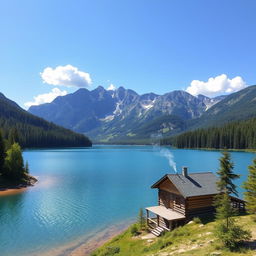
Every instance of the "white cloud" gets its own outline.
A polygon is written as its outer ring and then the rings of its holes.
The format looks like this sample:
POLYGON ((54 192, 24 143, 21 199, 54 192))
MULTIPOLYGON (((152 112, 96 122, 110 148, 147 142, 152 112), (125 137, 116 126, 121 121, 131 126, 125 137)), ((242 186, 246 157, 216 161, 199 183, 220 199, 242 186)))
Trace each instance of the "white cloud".
POLYGON ((34 101, 24 103, 25 107, 28 108, 33 105, 38 105, 46 103, 49 103, 53 101, 56 97, 61 96, 65 96, 67 93, 67 91, 62 91, 58 88, 53 88, 50 93, 41 94, 32 98, 34 98, 34 101))
POLYGON ((109 84, 111 85, 106 89, 109 90, 116 90, 116 88, 113 84, 109 84))
POLYGON ((226 74, 221 74, 223 75, 216 76, 214 79, 213 77, 209 78, 207 82, 197 80, 193 80, 190 85, 191 86, 187 87, 186 91, 191 94, 194 95, 202 94, 209 97, 213 97, 224 94, 231 93, 238 91, 246 87, 247 85, 245 81, 239 76, 232 78, 234 79, 229 79, 226 74))
POLYGON ((64 66, 57 66, 55 69, 50 67, 45 68, 42 73, 40 73, 41 77, 43 80, 43 82, 48 84, 60 86, 75 87, 88 87, 92 82, 91 77, 90 79, 90 74, 82 71, 80 71, 75 67, 71 65, 68 65, 64 66))

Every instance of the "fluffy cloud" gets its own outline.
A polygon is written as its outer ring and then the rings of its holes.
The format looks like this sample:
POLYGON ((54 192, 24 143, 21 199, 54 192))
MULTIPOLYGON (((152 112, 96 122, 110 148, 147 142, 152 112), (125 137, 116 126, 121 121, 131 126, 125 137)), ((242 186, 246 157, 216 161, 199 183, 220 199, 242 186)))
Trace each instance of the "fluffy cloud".
POLYGON ((116 90, 116 88, 113 84, 109 84, 111 85, 106 89, 109 90, 116 90))
POLYGON ((232 78, 234 79, 230 79, 224 74, 217 76, 214 78, 209 78, 207 82, 197 80, 193 80, 190 85, 186 90, 189 94, 195 95, 202 94, 209 97, 214 97, 223 94, 232 93, 240 90, 246 87, 247 85, 245 81, 239 76, 232 78))
POLYGON ((33 105, 38 105, 46 103, 49 103, 53 101, 56 97, 61 96, 65 96, 67 93, 67 91, 62 91, 58 88, 53 88, 51 92, 45 94, 41 94, 37 96, 34 97, 34 101, 28 102, 27 102, 24 104, 26 108, 28 108, 33 105))
POLYGON ((48 67, 44 69, 42 73, 40 73, 44 83, 50 84, 52 85, 72 87, 88 87, 92 82, 91 77, 90 79, 90 74, 82 71, 80 71, 75 67, 71 65, 68 65, 64 66, 58 66, 55 68, 48 67))

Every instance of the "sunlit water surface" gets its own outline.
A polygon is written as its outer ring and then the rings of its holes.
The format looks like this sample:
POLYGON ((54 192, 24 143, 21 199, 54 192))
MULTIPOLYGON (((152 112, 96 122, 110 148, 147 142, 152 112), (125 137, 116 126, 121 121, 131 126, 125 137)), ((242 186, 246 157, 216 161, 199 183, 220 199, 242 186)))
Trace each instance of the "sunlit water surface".
MULTIPOLYGON (((157 204, 157 192, 149 187, 164 174, 175 172, 169 166, 167 158, 161 153, 159 148, 148 146, 95 146, 91 148, 44 150, 28 150, 24 152, 24 157, 29 163, 31 174, 38 177, 39 181, 37 185, 20 194, 0 197, 0 256, 8 256, 41 255, 54 249, 85 242, 88 238, 117 223, 127 223, 136 218, 139 208, 157 204)), ((219 151, 209 151, 170 149, 174 157, 178 171, 184 165, 189 167, 189 171, 194 172, 211 171, 216 172, 220 155, 219 151)), ((247 167, 255 156, 255 153, 231 152, 232 158, 235 164, 235 171, 241 175, 238 185, 246 179, 247 167)), ((239 189, 240 195, 243 190, 239 189)))

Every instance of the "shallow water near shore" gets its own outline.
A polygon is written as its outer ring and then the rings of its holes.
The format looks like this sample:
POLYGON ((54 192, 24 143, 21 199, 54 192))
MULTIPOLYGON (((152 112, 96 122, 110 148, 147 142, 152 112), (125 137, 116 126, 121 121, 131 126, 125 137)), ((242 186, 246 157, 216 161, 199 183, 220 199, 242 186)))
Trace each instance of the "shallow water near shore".
MULTIPOLYGON (((114 234, 136 219, 139 208, 157 204, 157 192, 149 187, 166 173, 174 173, 173 169, 169 167, 169 162, 157 147, 145 146, 111 146, 94 146, 90 148, 58 149, 26 150, 23 157, 29 162, 31 174, 37 177, 39 181, 36 185, 17 194, 11 194, 0 197, 0 241, 1 255, 5 256, 44 255, 73 255, 83 243, 91 244, 98 239, 97 235, 102 234, 102 239, 106 238, 107 234, 114 234)), ((220 151, 213 151, 170 149, 179 171, 184 165, 189 167, 189 171, 194 172, 211 171, 216 172, 219 165, 218 159, 220 155, 220 151)), ((242 176, 237 182, 239 186, 247 177, 247 167, 252 161, 256 154, 248 152, 231 152, 232 158, 235 164, 235 171, 242 176)), ((240 195, 243 190, 239 189, 240 195)))

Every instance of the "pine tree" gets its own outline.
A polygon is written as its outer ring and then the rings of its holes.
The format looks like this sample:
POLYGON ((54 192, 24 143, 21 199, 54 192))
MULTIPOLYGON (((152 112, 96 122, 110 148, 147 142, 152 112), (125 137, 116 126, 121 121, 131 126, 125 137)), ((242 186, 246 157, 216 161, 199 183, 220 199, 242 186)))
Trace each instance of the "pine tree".
POLYGON ((236 185, 233 182, 233 180, 238 178, 241 177, 233 172, 234 166, 234 165, 231 161, 230 153, 225 151, 226 152, 222 152, 222 154, 223 156, 219 159, 220 163, 220 168, 217 173, 219 176, 219 181, 217 182, 217 186, 220 192, 223 193, 239 195, 236 189, 236 185))
POLYGON ((230 217, 236 215, 232 207, 231 203, 230 194, 232 193, 237 195, 236 185, 232 181, 240 176, 233 172, 234 165, 231 161, 230 154, 227 152, 222 152, 223 156, 220 159, 220 168, 217 174, 219 175, 219 179, 217 183, 217 187, 220 193, 215 197, 216 215, 216 219, 219 220, 215 228, 215 233, 218 239, 226 246, 230 249, 236 248, 237 243, 244 239, 249 239, 251 235, 249 231, 245 230, 234 222, 236 221, 230 217))
POLYGON ((249 173, 247 180, 247 181, 244 182, 243 188, 247 189, 246 190, 246 192, 244 192, 244 194, 246 202, 246 208, 248 212, 254 215, 254 219, 256 222, 256 159, 254 159, 253 162, 253 164, 248 167, 249 173))
POLYGON ((1 131, 0 132, 0 176, 3 172, 3 171, 5 159, 6 154, 5 153, 5 146, 4 139, 3 139, 1 131))
POLYGON ((26 174, 27 173, 28 175, 29 171, 29 165, 27 161, 26 162, 24 170, 26 174))
POLYGON ((145 217, 143 211, 142 207, 141 209, 140 207, 138 218, 138 222, 141 230, 142 229, 145 227, 145 217))

